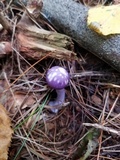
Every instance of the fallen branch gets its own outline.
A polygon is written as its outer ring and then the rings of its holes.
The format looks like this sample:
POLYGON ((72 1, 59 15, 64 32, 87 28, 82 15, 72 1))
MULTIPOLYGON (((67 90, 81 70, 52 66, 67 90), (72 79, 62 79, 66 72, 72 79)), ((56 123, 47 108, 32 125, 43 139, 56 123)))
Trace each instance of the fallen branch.
POLYGON ((20 29, 18 34, 17 37, 18 43, 20 46, 19 50, 20 50, 23 55, 28 57, 31 58, 38 60, 42 57, 43 57, 49 53, 51 54, 48 56, 54 58, 59 59, 70 60, 74 60, 76 59, 76 55, 74 52, 67 49, 68 48, 72 47, 72 42, 70 38, 68 36, 54 32, 43 30, 45 29, 39 29, 38 27, 34 26, 26 26, 28 27, 22 26, 22 29, 20 29))
POLYGON ((36 3, 36 5, 35 5, 31 3, 31 5, 27 4, 29 5, 25 8, 25 11, 22 17, 17 26, 18 30, 17 38, 17 42, 19 45, 19 49, 23 55, 29 57, 27 58, 32 58, 38 60, 42 57, 46 56, 48 53, 50 57, 58 59, 70 60, 74 60, 76 59, 76 55, 73 51, 73 43, 70 37, 66 36, 66 35, 51 31, 47 31, 47 30, 41 28, 37 22, 36 22, 34 17, 38 16, 38 14, 35 15, 36 12, 41 10, 42 4, 40 3, 36 3))
POLYGON ((43 8, 42 12, 47 16, 49 21, 58 29, 64 33, 70 36, 75 40, 83 47, 97 56, 101 59, 103 60, 114 68, 120 71, 120 35, 101 36, 96 33, 88 28, 87 25, 87 17, 89 8, 71 0, 47 0, 43 0, 43 8))
MULTIPOLYGON (((16 27, 15 40, 13 44, 12 45, 8 42, 1 42, 0 45, 0 57, 4 57, 5 54, 8 54, 12 52, 12 49, 19 50, 20 54, 21 54, 29 59, 33 59, 38 60, 48 55, 53 58, 71 61, 71 60, 75 60, 77 59, 76 54, 73 50, 74 48, 72 39, 69 36, 55 32, 51 31, 48 31, 44 29, 36 22, 35 17, 39 16, 39 13, 41 9, 42 5, 42 3, 34 3, 30 2, 32 3, 28 3, 27 7, 24 6, 24 12, 22 17, 19 21, 16 27)), ((1 22, 6 22, 5 18, 2 18, 4 20, 1 22)), ((10 26, 8 25, 2 25, 5 26, 10 26)), ((5 27, 3 28, 7 29, 7 27, 5 27)), ((1 15, 0 19, 1 21, 1 16, 2 17, 1 15)))

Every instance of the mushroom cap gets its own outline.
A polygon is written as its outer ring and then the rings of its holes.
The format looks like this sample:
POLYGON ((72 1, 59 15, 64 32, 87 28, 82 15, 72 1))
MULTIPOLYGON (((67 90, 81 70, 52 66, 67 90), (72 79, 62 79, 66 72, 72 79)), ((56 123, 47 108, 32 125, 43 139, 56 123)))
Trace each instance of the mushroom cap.
POLYGON ((48 84, 51 88, 58 89, 62 89, 67 86, 68 83, 70 78, 69 74, 63 67, 57 66, 55 66, 51 68, 47 71, 46 78, 46 80, 48 84))

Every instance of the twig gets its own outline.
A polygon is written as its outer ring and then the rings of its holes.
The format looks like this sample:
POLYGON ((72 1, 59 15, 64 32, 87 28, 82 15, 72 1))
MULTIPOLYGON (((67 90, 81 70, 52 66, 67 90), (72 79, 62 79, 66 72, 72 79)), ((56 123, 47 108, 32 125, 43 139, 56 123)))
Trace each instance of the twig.
POLYGON ((74 73, 70 76, 73 78, 81 77, 80 78, 82 77, 91 76, 106 76, 104 75, 108 76, 108 74, 101 73, 96 71, 87 71, 79 73, 74 73))
POLYGON ((0 13, 0 23, 3 27, 5 29, 10 33, 12 33, 12 27, 9 22, 8 20, 7 22, 7 20, 3 14, 4 13, 0 13))
POLYGON ((103 131, 111 132, 112 133, 120 136, 120 131, 118 131, 114 129, 107 127, 101 126, 103 125, 98 124, 94 123, 96 124, 87 123, 83 123, 83 125, 87 126, 91 126, 95 128, 105 130, 103 131))
POLYGON ((120 96, 120 93, 119 93, 112 106, 106 118, 107 121, 109 117, 114 109, 117 102, 120 96))

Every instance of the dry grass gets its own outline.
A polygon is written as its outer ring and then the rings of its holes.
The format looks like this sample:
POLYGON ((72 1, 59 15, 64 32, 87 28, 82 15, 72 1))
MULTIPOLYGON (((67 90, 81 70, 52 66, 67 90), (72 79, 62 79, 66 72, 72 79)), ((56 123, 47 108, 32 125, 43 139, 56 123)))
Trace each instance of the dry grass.
POLYGON ((70 62, 48 58, 47 56, 39 60, 39 63, 29 60, 29 61, 20 55, 19 51, 14 50, 12 56, 1 60, 1 81, 0 79, 1 87, 1 101, 9 112, 13 126, 14 132, 9 153, 9 160, 50 160, 58 159, 59 160, 70 160, 74 154, 87 131, 91 128, 95 127, 100 129, 99 145, 87 160, 119 160, 120 158, 120 107, 120 74, 111 68, 103 62, 75 44, 75 51, 77 52, 79 59, 78 61, 70 62), (66 88, 66 95, 65 104, 57 115, 52 113, 47 105, 50 99, 55 97, 55 92, 50 89, 47 85, 45 79, 46 72, 50 67, 55 65, 62 66, 67 69, 70 74, 71 78, 69 85, 66 88), (88 126, 83 123, 89 123, 88 126))

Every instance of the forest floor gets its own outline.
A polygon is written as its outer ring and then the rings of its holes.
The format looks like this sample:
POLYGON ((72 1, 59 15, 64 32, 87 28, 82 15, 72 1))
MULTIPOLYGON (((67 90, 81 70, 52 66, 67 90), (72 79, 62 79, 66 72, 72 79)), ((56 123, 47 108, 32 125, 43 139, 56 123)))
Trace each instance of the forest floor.
MULTIPOLYGON (((18 48, 19 45, 16 39, 18 32, 16 25, 20 20, 24 12, 24 9, 18 5, 14 0, 13 3, 7 3, 4 1, 0 1, 0 8, 3 12, 5 17, 12 27, 12 34, 0 27, 0 42, 11 42, 12 46, 12 52, 1 57, 0 64, 0 68, 1 72, 0 77, 0 103, 5 107, 9 114, 14 132, 12 137, 11 144, 9 151, 9 160, 78 160, 120 160, 120 73, 112 68, 107 64, 78 45, 76 42, 72 41, 72 52, 76 53, 77 57, 77 60, 66 60, 64 57, 59 59, 52 57, 48 53, 37 60, 29 55, 25 56, 18 48), (51 112, 48 102, 52 99, 56 99, 56 92, 49 87, 46 82, 46 72, 52 66, 61 66, 69 72, 71 78, 68 86, 65 88, 66 94, 65 102, 57 114, 51 112)), ((119 1, 81 0, 84 5, 94 6, 102 4, 111 4, 120 3, 119 1)), ((50 31, 55 31, 55 29, 46 21, 41 27, 50 31)), ((34 50, 29 50, 34 53, 34 50)))

